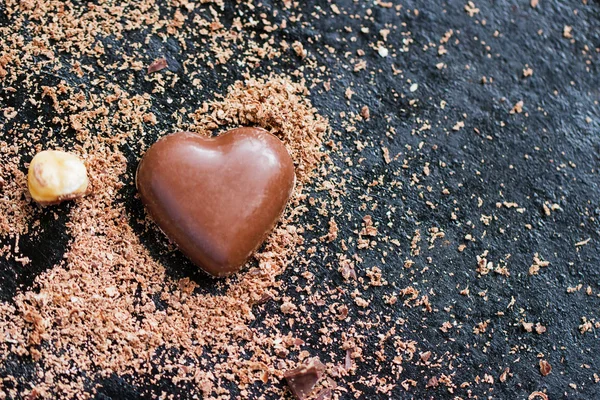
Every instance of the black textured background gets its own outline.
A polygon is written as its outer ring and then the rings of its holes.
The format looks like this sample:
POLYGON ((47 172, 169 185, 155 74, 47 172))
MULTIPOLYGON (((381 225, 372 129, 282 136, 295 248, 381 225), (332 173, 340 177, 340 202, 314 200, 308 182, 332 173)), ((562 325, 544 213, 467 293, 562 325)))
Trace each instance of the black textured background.
MULTIPOLYGON (((381 320, 384 314, 392 317, 367 338, 366 359, 358 364, 357 374, 348 378, 350 383, 376 370, 380 376, 391 377, 391 366, 378 364, 372 354, 379 348, 377 334, 386 332, 399 317, 407 320, 397 333, 407 340, 415 340, 419 349, 454 358, 451 371, 447 362, 436 373, 452 374, 454 383, 473 382, 451 395, 444 386, 426 389, 426 382, 433 374, 409 361, 403 365, 402 379, 415 379, 419 385, 407 392, 398 384, 390 398, 485 398, 524 399, 535 390, 547 391, 550 398, 600 399, 600 384, 594 383, 593 373, 600 374, 600 342, 596 328, 582 335, 578 329, 583 317, 600 320, 599 178, 600 135, 599 53, 600 46, 600 2, 542 0, 535 10, 528 1, 476 1, 480 12, 472 18, 464 11, 465 1, 404 1, 401 16, 372 2, 336 1, 340 9, 365 15, 365 9, 372 8, 372 18, 359 21, 342 15, 332 18, 328 2, 302 1, 304 24, 290 24, 289 28, 272 34, 276 38, 302 42, 310 57, 329 67, 327 73, 333 82, 329 93, 320 85, 312 90, 311 100, 321 114, 329 118, 334 131, 333 139, 342 142, 344 154, 331 154, 340 169, 336 178, 350 179, 342 215, 335 218, 340 226, 340 239, 352 236, 366 213, 379 223, 379 232, 402 241, 397 256, 388 255, 386 265, 379 261, 382 251, 396 246, 381 243, 374 250, 357 250, 364 262, 356 267, 360 277, 366 268, 378 265, 391 285, 367 289, 362 296, 371 300, 369 316, 362 308, 350 307, 350 316, 361 319, 381 320), (393 307, 384 304, 383 295, 411 285, 428 294, 435 312, 424 313, 421 308, 393 307), (403 35, 389 35, 387 46, 396 57, 381 58, 367 43, 386 24, 403 25, 413 42, 401 53, 403 35), (426 241, 429 227, 443 228, 449 245, 441 244, 410 258, 410 239, 417 227, 426 241), (496 262, 509 254, 510 278, 492 273, 478 278, 476 256, 489 249, 489 259, 496 262), (390 185, 372 187, 370 195, 380 204, 374 211, 359 211, 366 184, 383 175, 385 183, 394 179, 404 182, 402 189, 390 185), (349 133, 342 126, 341 111, 357 113, 364 104, 370 108, 371 119, 358 124, 359 131, 349 133), (354 72, 343 52, 366 51, 367 71, 354 72), (435 48, 423 51, 452 28, 455 34, 446 45, 449 54, 439 57, 435 48), (552 263, 535 277, 527 273, 535 252, 552 263), (525 332, 519 321, 540 322, 549 329, 541 335, 525 332), (538 353, 552 364, 552 374, 542 378, 538 367, 538 353), (387 146, 392 156, 402 153, 398 160, 386 165, 379 146, 387 146), (527 211, 519 213, 515 209, 497 208, 496 202, 516 202, 527 211), (475 323, 490 319, 486 334, 473 335, 475 323), (544 202, 560 204, 561 209, 545 217, 542 206, 544 202), (432 192, 409 186, 412 175, 417 174, 423 186, 432 186, 432 192), (518 100, 524 101, 524 113, 510 116, 509 111, 518 100), (438 330, 444 321, 456 321, 458 327, 447 333, 438 330), (472 383, 486 373, 494 377, 495 385, 472 383), (469 243, 463 253, 456 251, 468 233, 477 241, 469 243), (513 376, 501 384, 497 376, 508 366, 513 376), (479 222, 481 214, 497 216, 489 227, 479 222), (563 26, 573 26, 573 41, 563 37, 563 26), (406 257, 417 261, 411 272, 402 267, 406 257), (354 140, 374 144, 358 152, 354 140), (523 79, 525 63, 533 68, 533 76, 523 79), (432 129, 410 134, 428 120, 432 129), (343 94, 350 85, 356 93, 350 101, 343 94), (423 165, 430 162, 431 176, 422 177, 423 165), (583 284, 583 290, 567 294, 567 287, 583 284), (325 44, 338 50, 334 58, 324 49, 325 44), (458 120, 466 124, 459 132, 451 129, 458 120), (588 244, 576 249, 575 242, 591 238, 588 244), (465 297, 457 293, 468 286, 472 295, 465 297), (389 204, 397 207, 397 213, 386 215, 389 204), (395 136, 385 135, 388 126, 396 128, 395 136), (371 34, 360 33, 360 25, 369 27, 371 34), (410 93, 408 79, 419 85, 410 93), (399 168, 404 159, 410 160, 408 169, 399 168), (345 165, 344 157, 351 157, 354 166, 345 165), (481 83, 482 76, 494 79, 488 84, 481 83), (585 295, 585 287, 592 287, 593 296, 585 295), (447 186, 452 194, 445 196, 440 193, 447 186), (393 75, 392 64, 403 74, 393 75), (353 28, 353 34, 343 30, 344 25, 353 28), (487 300, 476 294, 487 291, 487 300), (425 202, 430 201, 437 206, 433 210, 425 202), (452 210, 459 220, 450 220, 452 210), (351 176, 340 171, 349 168, 351 176)), ((19 286, 29 287, 37 274, 60 261, 69 237, 64 233, 64 217, 69 205, 38 212, 45 230, 35 238, 21 237, 21 252, 34 261, 26 268, 0 260, 0 298, 9 301, 19 286)), ((169 116, 179 105, 166 100, 187 96, 188 83, 177 61, 183 51, 177 43, 158 40, 147 48, 147 61, 166 55, 170 70, 181 75, 180 84, 154 96, 154 111, 161 119, 151 134, 156 136, 168 132, 173 123, 169 116)), ((186 399, 188 391, 173 387, 167 376, 157 384, 133 385, 128 377, 114 376, 102 382, 96 396, 99 399, 135 399, 170 393, 186 399)), ((189 104, 214 98, 215 93, 225 93, 228 85, 242 78, 243 70, 234 65, 207 68, 202 74, 204 88, 197 98, 186 99, 189 104)), ((160 255, 164 240, 154 232, 143 233, 144 242, 162 258, 173 276, 191 276, 206 290, 220 290, 178 255, 160 255)), ((317 251, 309 268, 317 276, 315 291, 345 285, 331 258, 317 251)), ((276 10, 284 18, 290 12, 282 7, 282 1, 264 1, 253 11, 232 1, 226 6, 226 15, 276 10)), ((293 72, 299 61, 292 55, 283 61, 265 62, 251 73, 293 72)), ((15 358, 2 367, 0 375, 9 373, 27 377, 32 371, 28 360, 15 358)), ((133 222, 143 213, 130 182, 122 192, 133 222)), ((268 330, 260 322, 266 316, 280 311, 275 301, 257 307, 255 330, 268 330)), ((319 338, 314 329, 294 326, 294 332, 318 352, 319 338)), ((18 93, 0 96, 0 106, 28 107, 18 93)), ((130 159, 130 174, 137 164, 139 148, 125 149, 130 159)), ((117 43, 112 38, 114 49, 126 48, 128 42, 136 42, 135 32, 117 43)), ((363 398, 389 397, 357 382, 356 387, 371 393, 363 398)), ((144 70, 135 83, 141 93, 151 89, 143 79, 144 70)), ((295 288, 303 279, 287 286, 286 294, 300 298, 295 288)), ((290 268, 281 279, 286 283, 302 268, 290 268)), ((312 234, 315 238, 326 232, 326 224, 320 224, 312 234)), ((0 24, 10 23, 0 1, 0 24)), ((39 83, 56 84, 56 77, 42 76, 39 83)), ((340 251, 339 240, 328 246, 328 252, 340 251)), ((306 222, 326 221, 312 212, 306 222)), ((40 112, 32 108, 29 114, 33 124, 40 112)), ((307 305, 309 313, 319 314, 319 306, 307 305)), ((286 323, 277 328, 286 333, 290 328, 286 323)), ((207 13, 207 6, 199 6, 196 12, 207 13)), ((106 78, 119 82, 118 73, 106 78)), ((328 362, 330 354, 320 354, 328 362)))

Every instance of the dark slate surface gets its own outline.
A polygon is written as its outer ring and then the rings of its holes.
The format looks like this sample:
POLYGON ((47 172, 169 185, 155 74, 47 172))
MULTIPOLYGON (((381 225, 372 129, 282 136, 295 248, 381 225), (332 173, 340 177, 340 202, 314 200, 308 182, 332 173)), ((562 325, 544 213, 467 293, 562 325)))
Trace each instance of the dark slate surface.
MULTIPOLYGON (((472 18, 464 11, 464 1, 402 1, 403 10, 418 8, 419 14, 403 12, 401 18, 381 7, 373 7, 372 21, 361 21, 373 33, 361 34, 356 20, 341 15, 332 20, 325 2, 301 1, 308 24, 273 33, 275 37, 302 41, 311 56, 330 68, 332 91, 313 90, 312 101, 336 130, 342 130, 339 111, 356 112, 368 104, 372 120, 359 124, 360 131, 335 137, 344 144, 344 155, 333 155, 334 161, 343 168, 345 155, 354 159, 353 180, 344 199, 344 212, 353 215, 351 220, 338 219, 341 239, 353 236, 365 212, 358 210, 366 183, 382 175, 387 182, 406 157, 410 166, 396 177, 404 183, 403 189, 375 186, 371 194, 380 204, 371 214, 380 224, 380 232, 402 239, 401 253, 383 265, 378 261, 385 246, 358 253, 366 260, 358 267, 360 276, 368 266, 380 265, 386 279, 400 289, 412 284, 424 293, 431 292, 430 300, 437 313, 423 313, 420 308, 388 307, 381 297, 394 291, 393 287, 367 289, 364 297, 371 299, 371 319, 385 314, 408 321, 398 334, 417 343, 419 350, 455 354, 452 371, 446 366, 436 372, 452 374, 454 383, 470 382, 478 375, 491 374, 496 384, 481 384, 456 390, 456 395, 516 399, 523 399, 536 390, 546 390, 550 398, 600 399, 600 385, 594 382, 593 373, 600 373, 600 343, 596 329, 580 334, 581 317, 600 320, 600 274, 598 244, 600 119, 599 92, 600 2, 593 0, 582 2, 540 0, 540 6, 533 10, 527 1, 477 1, 480 12, 472 18), (419 268, 429 266, 428 272, 411 274, 402 268, 410 252, 409 243, 418 222, 425 241, 429 227, 443 228, 450 246, 440 244, 414 258, 419 268), (383 59, 367 45, 384 24, 402 25, 413 41, 408 52, 400 52, 403 36, 390 34, 387 47, 399 56, 383 59), (493 273, 477 278, 475 257, 488 249, 494 263, 510 254, 508 278, 493 273), (358 73, 323 50, 326 44, 342 53, 365 49, 368 69, 358 73), (433 173, 422 182, 435 188, 420 198, 419 191, 408 186, 413 173, 421 177, 424 163, 429 162, 433 173), (436 43, 450 28, 457 32, 446 45, 449 54, 439 58, 436 50, 422 51, 429 42, 436 43), (552 263, 537 276, 527 275, 535 251, 552 263), (518 321, 540 322, 549 329, 545 334, 525 333, 518 321), (543 353, 554 369, 548 377, 540 376, 537 353, 543 353), (385 164, 378 146, 388 146, 392 155, 402 152, 399 162, 385 164), (455 249, 467 233, 477 238, 461 254, 455 249), (545 201, 559 204, 562 209, 545 216, 541 207, 545 201), (477 337, 472 331, 477 322, 490 320, 486 333, 477 337), (496 207, 496 202, 516 202, 525 212, 496 207), (438 329, 447 319, 461 326, 445 334, 438 329), (524 114, 509 115, 509 111, 518 100, 524 101, 524 114), (506 366, 515 375, 502 385, 497 378, 506 366), (498 217, 488 228, 478 221, 481 214, 498 217), (357 139, 375 144, 359 153, 353 143, 357 139), (563 26, 573 26, 574 43, 563 37, 563 26), (411 135, 427 119, 433 129, 411 135), (343 92, 351 84, 356 94, 348 103, 343 92), (534 69, 533 77, 522 79, 525 63, 534 69), (582 283, 584 290, 568 295, 566 288, 582 283), (318 20, 309 16, 321 7, 328 13, 318 20), (341 29, 344 25, 353 26, 355 41, 341 29), (384 136, 388 124, 397 130, 394 137, 384 136), (395 205, 399 211, 388 218, 387 205, 395 205), (459 120, 466 126, 456 133, 451 128, 459 120), (458 291, 468 286, 472 296, 459 296, 458 291), (403 72, 404 78, 392 74, 392 64, 403 72), (590 237, 589 244, 576 248, 575 243, 590 237), (450 213, 457 208, 458 221, 450 220, 450 213), (442 186, 451 189, 448 197, 440 194, 442 186), (408 78, 419 87, 410 93, 408 78), (395 99, 391 93, 405 94, 405 99, 395 99), (482 75, 494 82, 481 85, 482 75), (487 290, 487 301, 476 293, 487 290), (440 71, 436 66, 440 61, 448 65, 440 71), (583 293, 589 284, 594 296, 583 293), (434 210, 424 203, 429 200, 437 206, 434 210), (516 305, 507 308, 513 296, 516 305)), ((25 270, 2 260, 0 298, 10 301, 18 286, 29 287, 37 274, 58 262, 69 240, 63 229, 67 205, 39 213, 46 229, 36 238, 22 237, 21 251, 34 262, 25 270), (62 216, 54 222, 53 212, 62 216)), ((114 376, 101 382, 97 399, 134 399, 172 391, 186 399, 187 391, 174 388, 165 377, 159 384, 133 385, 128 377, 114 376)), ((427 372, 407 361, 401 379, 416 379, 418 386, 407 393, 398 385, 391 398, 453 398, 444 387, 425 389, 427 372)), ((204 92, 193 100, 199 103, 223 91, 243 73, 232 65, 204 71, 204 92)), ((154 98, 155 112, 163 118, 153 132, 157 137, 173 123, 168 116, 178 104, 168 104, 166 98, 179 98, 187 82, 183 73, 179 85, 154 98)), ((205 291, 220 290, 178 255, 164 259, 172 276, 192 276, 205 291)), ((175 42, 150 42, 147 60, 166 54, 171 71, 180 72, 180 47, 175 42)), ((344 284, 336 268, 329 269, 317 253, 313 270, 322 289, 344 284)), ((389 365, 378 365, 370 358, 361 363, 351 382, 376 370, 382 376, 391 376, 389 365)), ((32 368, 27 360, 13 359, 5 365, 0 375, 9 373, 27 377, 32 368)), ((254 73, 291 72, 298 63, 293 57, 274 66, 267 61, 254 73)), ((143 213, 131 183, 123 191, 133 221, 143 213)), ((257 308, 255 328, 262 331, 261 319, 279 309, 272 301, 257 308)), ((337 0, 339 8, 364 14, 367 5, 349 0, 337 0)), ((297 329, 295 333, 318 349, 318 340, 313 329, 297 329)), ((264 1, 255 13, 279 8, 282 16, 289 14, 279 1, 264 1)), ((162 239, 153 232, 142 234, 149 249, 162 239)), ((0 99, 3 107, 21 103, 18 93, 0 99)), ((134 171, 139 149, 124 149, 130 157, 130 172, 134 171)), ((375 334, 367 342, 366 355, 376 350, 378 340, 375 334)), ((357 384, 371 399, 389 397, 357 384)), ((9 23, 0 3, 0 24, 9 23)), ((377 333, 386 332, 394 323, 384 323, 377 333)), ((56 79, 47 75, 43 84, 52 84, 56 79)), ((349 315, 361 318, 357 309, 352 307, 349 315)), ((340 250, 338 241, 330 245, 330 251, 340 250)), ((291 268, 281 279, 290 283, 291 268)), ((140 74, 140 91, 147 89, 140 74)), ((297 296, 292 285, 286 294, 297 296)), ((226 7, 234 16, 235 4, 226 7)))

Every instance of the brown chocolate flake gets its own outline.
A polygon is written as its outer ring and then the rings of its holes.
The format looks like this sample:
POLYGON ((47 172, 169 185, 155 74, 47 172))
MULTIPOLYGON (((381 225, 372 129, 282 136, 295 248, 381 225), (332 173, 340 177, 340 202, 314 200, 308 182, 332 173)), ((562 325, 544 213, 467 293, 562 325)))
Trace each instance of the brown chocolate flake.
POLYGON ((535 329, 536 333, 541 335, 547 331, 547 328, 543 325, 538 322, 537 324, 536 322, 535 329))
POLYGON ((308 54, 302 43, 298 41, 295 41, 292 45, 293 50, 295 51, 296 55, 302 59, 306 58, 308 54))
POLYGON ((338 235, 339 229, 337 224, 334 218, 332 217, 329 221, 329 229, 328 233, 324 238, 327 242, 331 242, 335 241, 338 235))
POLYGON ((536 392, 532 392, 528 397, 528 400, 535 400, 539 399, 544 400, 549 400, 549 398, 545 393, 537 391, 534 391, 536 392))
POLYGON ((465 11, 469 14, 470 17, 473 17, 480 12, 480 11, 472 1, 468 1, 468 2, 464 7, 465 11))
POLYGON ((295 369, 284 372, 284 377, 286 380, 292 394, 299 400, 304 400, 311 394, 315 386, 324 374, 325 366, 316 358, 311 359, 305 364, 295 369))
POLYGON ((540 372, 542 376, 546 376, 550 374, 552 370, 552 368, 550 364, 545 360, 540 360, 539 363, 540 372))
POLYGON ((350 349, 346 349, 346 353, 345 357, 344 368, 347 372, 348 371, 352 368, 353 363, 352 361, 352 357, 353 349, 349 348, 350 349))
POLYGON ((438 378, 434 376, 429 379, 426 385, 426 388, 434 388, 438 386, 438 378))
POLYGON ((502 373, 499 378, 499 381, 503 383, 506 382, 507 379, 510 372, 510 370, 507 366, 502 373))
POLYGON ((452 128, 453 131, 460 131, 465 125, 464 121, 458 121, 452 128))
POLYGON ((332 395, 332 390, 328 388, 326 388, 319 392, 320 393, 316 396, 315 400, 326 400, 331 399, 332 395))
POLYGON ((391 163, 392 159, 391 161, 389 150, 387 147, 382 147, 383 156, 384 160, 386 163, 387 164, 391 163))
POLYGON ((349 101, 355 93, 349 86, 345 91, 345 96, 349 101))
POLYGON ((583 334, 587 332, 592 330, 593 326, 593 325, 592 321, 588 320, 586 317, 582 317, 582 323, 583 324, 579 325, 579 330, 581 334, 583 334))
POLYGON ((480 322, 473 328, 473 332, 478 335, 482 334, 482 333, 486 332, 487 328, 488 325, 490 321, 488 320, 480 322))
POLYGON ((337 314, 337 318, 340 320, 345 320, 348 315, 348 308, 346 305, 342 305, 337 308, 338 316, 337 314))
POLYGON ((349 259, 344 257, 340 259, 339 265, 339 269, 338 269, 342 276, 345 280, 350 280, 348 279, 356 280, 357 276, 355 271, 353 262, 349 259))
POLYGON ((565 25, 563 29, 563 37, 568 38, 566 39, 571 39, 573 38, 572 33, 572 26, 566 25, 565 25))
POLYGON ((522 324, 523 328, 526 332, 532 332, 533 330, 533 323, 524 322, 523 320, 522 324))
POLYGON ((432 354, 431 351, 428 351, 420 354, 420 358, 422 362, 427 363, 429 360, 432 354))
POLYGON ((540 272, 540 268, 544 268, 549 266, 551 264, 547 261, 545 261, 541 259, 538 253, 535 253, 533 258, 533 262, 529 269, 529 275, 536 275, 540 272))
POLYGON ((512 114, 519 114, 523 112, 523 110, 524 102, 521 100, 516 103, 510 111, 509 113, 512 114))
POLYGON ((147 73, 149 74, 160 71, 161 70, 168 67, 166 58, 159 58, 151 63, 147 69, 147 73))
POLYGON ((370 118, 370 112, 369 107, 365 105, 361 109, 361 115, 365 120, 369 120, 370 118))
POLYGON ((282 313, 287 314, 292 314, 297 308, 294 304, 288 301, 282 304, 280 308, 282 313))

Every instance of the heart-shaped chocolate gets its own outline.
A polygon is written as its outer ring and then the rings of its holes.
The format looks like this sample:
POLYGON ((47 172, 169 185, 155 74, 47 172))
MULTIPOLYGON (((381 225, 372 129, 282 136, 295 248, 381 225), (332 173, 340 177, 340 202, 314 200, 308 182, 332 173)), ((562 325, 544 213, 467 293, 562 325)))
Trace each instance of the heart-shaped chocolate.
POLYGON ((188 132, 176 133, 162 138, 149 148, 139 164, 136 179, 136 184, 142 200, 150 215, 167 236, 191 261, 210 274, 216 276, 226 276, 238 271, 252 253, 262 243, 281 215, 292 193, 295 181, 293 162, 283 143, 275 136, 261 128, 237 128, 229 131, 217 137, 209 138, 188 132))

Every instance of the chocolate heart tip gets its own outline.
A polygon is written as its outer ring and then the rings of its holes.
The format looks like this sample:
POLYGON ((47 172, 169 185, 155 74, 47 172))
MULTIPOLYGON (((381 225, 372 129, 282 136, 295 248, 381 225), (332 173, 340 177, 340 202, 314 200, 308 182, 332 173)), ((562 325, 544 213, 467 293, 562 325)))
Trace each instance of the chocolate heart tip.
POLYGON ((260 246, 279 219, 293 191, 295 183, 294 165, 285 145, 276 137, 262 128, 243 127, 228 131, 218 137, 204 137, 191 132, 180 132, 163 137, 150 147, 138 165, 136 176, 136 185, 142 201, 150 215, 165 234, 189 259, 209 274, 219 277, 229 276, 241 268, 252 253, 260 246))

